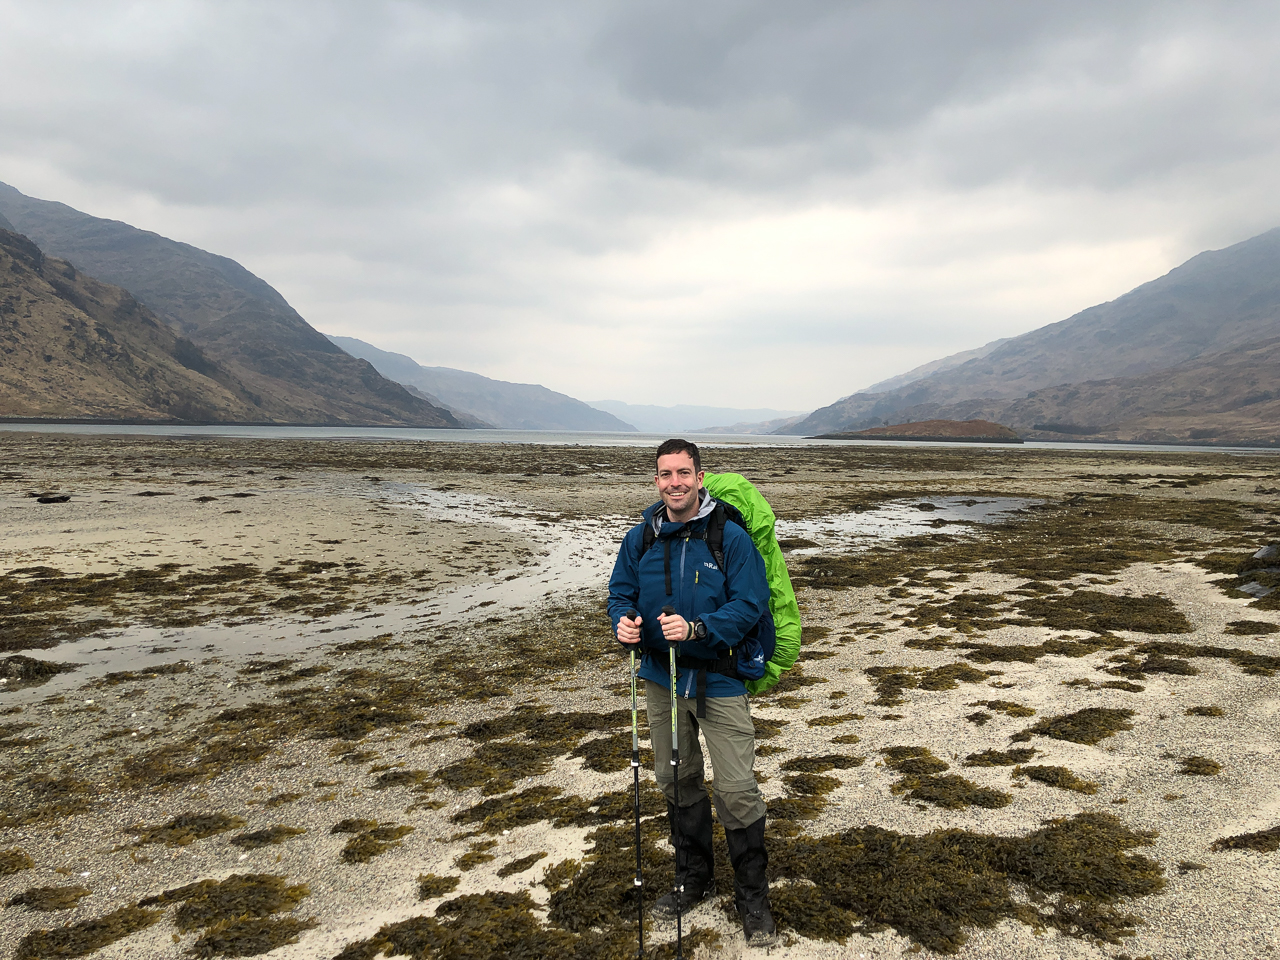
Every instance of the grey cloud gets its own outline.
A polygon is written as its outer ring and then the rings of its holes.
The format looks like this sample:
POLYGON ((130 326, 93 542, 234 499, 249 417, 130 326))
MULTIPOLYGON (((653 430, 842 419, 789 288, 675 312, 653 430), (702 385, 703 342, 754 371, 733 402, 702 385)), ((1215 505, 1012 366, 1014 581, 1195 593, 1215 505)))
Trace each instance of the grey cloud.
MULTIPOLYGON (((823 204, 872 207, 897 200, 1024 188, 1029 206, 1071 192, 1115 197, 1117 237, 1159 232, 1172 247, 1237 240, 1279 218, 1280 9, 1268 3, 952 2, 521 2, 36 3, 0 2, 0 179, 37 193, 9 170, 39 167, 113 201, 137 194, 154 199, 158 228, 181 228, 192 243, 217 236, 220 250, 265 273, 318 324, 362 310, 404 341, 463 343, 451 328, 462 322, 498 341, 508 323, 608 327, 653 322, 640 306, 619 317, 601 312, 602 293, 584 266, 571 277, 546 265, 639 251, 680 229, 823 204)), ((843 310, 798 298, 794 308, 701 319, 728 337, 738 332, 772 345, 784 333, 800 343, 930 339, 949 325, 969 325, 975 343, 1010 332, 1011 317, 904 297, 895 307, 881 293, 843 310)), ((1087 204, 1078 216, 1036 218, 981 238, 934 237, 927 218, 900 257, 925 265, 1071 239, 1094 244, 1104 230, 1087 204)), ((474 345, 472 357, 497 356, 501 345, 474 345)))

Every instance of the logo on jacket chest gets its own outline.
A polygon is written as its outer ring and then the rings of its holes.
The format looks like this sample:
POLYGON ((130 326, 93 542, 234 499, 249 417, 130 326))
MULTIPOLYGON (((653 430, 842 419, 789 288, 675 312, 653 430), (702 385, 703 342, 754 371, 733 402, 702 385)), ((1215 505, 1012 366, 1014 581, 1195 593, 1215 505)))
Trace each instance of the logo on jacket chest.
POLYGON ((704 561, 703 566, 709 569, 714 570, 718 568, 714 562, 708 562, 704 561))

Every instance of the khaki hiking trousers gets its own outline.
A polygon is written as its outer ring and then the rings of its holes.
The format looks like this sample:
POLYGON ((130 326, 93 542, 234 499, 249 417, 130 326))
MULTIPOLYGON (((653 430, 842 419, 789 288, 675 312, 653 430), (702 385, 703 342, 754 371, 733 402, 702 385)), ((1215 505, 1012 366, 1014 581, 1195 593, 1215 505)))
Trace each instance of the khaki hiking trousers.
MULTIPOLYGON (((720 821, 726 829, 743 829, 765 815, 765 804, 754 776, 754 730, 746 694, 735 697, 706 697, 706 718, 699 720, 696 716, 697 699, 677 697, 677 732, 679 739, 679 800, 682 807, 690 806, 705 795, 703 750, 699 740, 699 731, 705 740, 713 771, 713 798, 720 821)), ((657 781, 669 803, 675 804, 675 780, 671 764, 671 702, 669 689, 651 681, 645 681, 646 703, 657 781)))

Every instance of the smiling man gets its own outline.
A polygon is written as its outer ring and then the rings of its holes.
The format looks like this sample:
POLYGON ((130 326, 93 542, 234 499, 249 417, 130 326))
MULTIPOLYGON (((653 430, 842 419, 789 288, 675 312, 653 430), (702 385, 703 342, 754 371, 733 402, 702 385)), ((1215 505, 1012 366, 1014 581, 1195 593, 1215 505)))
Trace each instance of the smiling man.
POLYGON ((705 790, 701 732, 714 770, 714 808, 724 828, 735 877, 735 901, 749 945, 768 945, 776 939, 766 881, 765 806, 754 776, 754 732, 745 685, 729 665, 731 652, 769 612, 769 589, 763 561, 749 534, 735 522, 725 522, 725 510, 702 488, 703 474, 697 445, 673 438, 657 449, 655 483, 661 500, 643 512, 643 519, 623 540, 610 581, 609 609, 616 637, 626 650, 639 644, 644 652, 639 674, 644 680, 657 780, 666 797, 676 861, 676 889, 655 904, 655 916, 676 917, 715 893, 711 803, 705 790), (676 703, 680 769, 672 771, 669 652, 674 645, 677 655, 676 703))

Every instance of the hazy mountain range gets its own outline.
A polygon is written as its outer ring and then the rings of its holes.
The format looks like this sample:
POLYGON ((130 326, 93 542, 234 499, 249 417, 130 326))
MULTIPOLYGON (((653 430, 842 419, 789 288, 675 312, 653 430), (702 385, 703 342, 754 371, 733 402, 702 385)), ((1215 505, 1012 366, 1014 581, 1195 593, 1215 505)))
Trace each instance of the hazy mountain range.
POLYGON ((534 384, 506 383, 452 368, 429 366, 351 338, 327 338, 308 325, 274 288, 230 259, 115 221, 98 218, 0 186, 0 417, 498 427, 514 429, 817 434, 937 419, 983 419, 1005 424, 1029 438, 1280 444, 1280 228, 1219 251, 1202 253, 1158 279, 1060 322, 927 363, 806 415, 783 410, 692 406, 658 407, 604 400, 589 404, 534 384))
MULTIPOLYGON (((32 240, 45 255, 71 262, 78 272, 124 289, 178 335, 195 344, 228 378, 241 385, 243 398, 251 405, 244 419, 254 422, 458 427, 453 415, 380 376, 368 363, 348 355, 307 324, 276 290, 234 261, 117 221, 95 218, 62 204, 32 198, 0 183, 0 213, 14 229, 32 240)), ((190 409, 223 409, 193 395, 190 409)), ((78 380, 61 384, 69 398, 77 396, 78 380)), ((75 348, 55 338, 55 352, 75 348)), ((120 417, 132 401, 123 396, 120 417)))
POLYGON ((661 406, 632 404, 613 400, 593 400, 590 405, 627 421, 644 433, 754 432, 759 421, 770 421, 791 418, 806 411, 784 411, 765 408, 753 409, 690 405, 661 406), (744 428, 737 431, 733 427, 744 428))
POLYGON ((1279 228, 1222 250, 1201 253, 1158 279, 1142 285, 1115 300, 1085 310, 1067 319, 980 349, 976 354, 946 358, 925 375, 880 391, 867 391, 846 397, 779 432, 811 435, 920 420, 985 418, 1008 425, 1027 437, 1068 439, 1074 437, 1140 441, 1203 440, 1269 442, 1280 438, 1280 400, 1274 392, 1280 369, 1272 340, 1280 336, 1280 232, 1279 228))
POLYGON ((516 429, 583 431, 636 431, 634 426, 583 402, 536 384, 511 383, 452 368, 423 366, 406 355, 384 351, 354 337, 330 336, 331 341, 352 355, 369 361, 383 376, 422 391, 434 402, 449 408, 464 425, 516 429))

